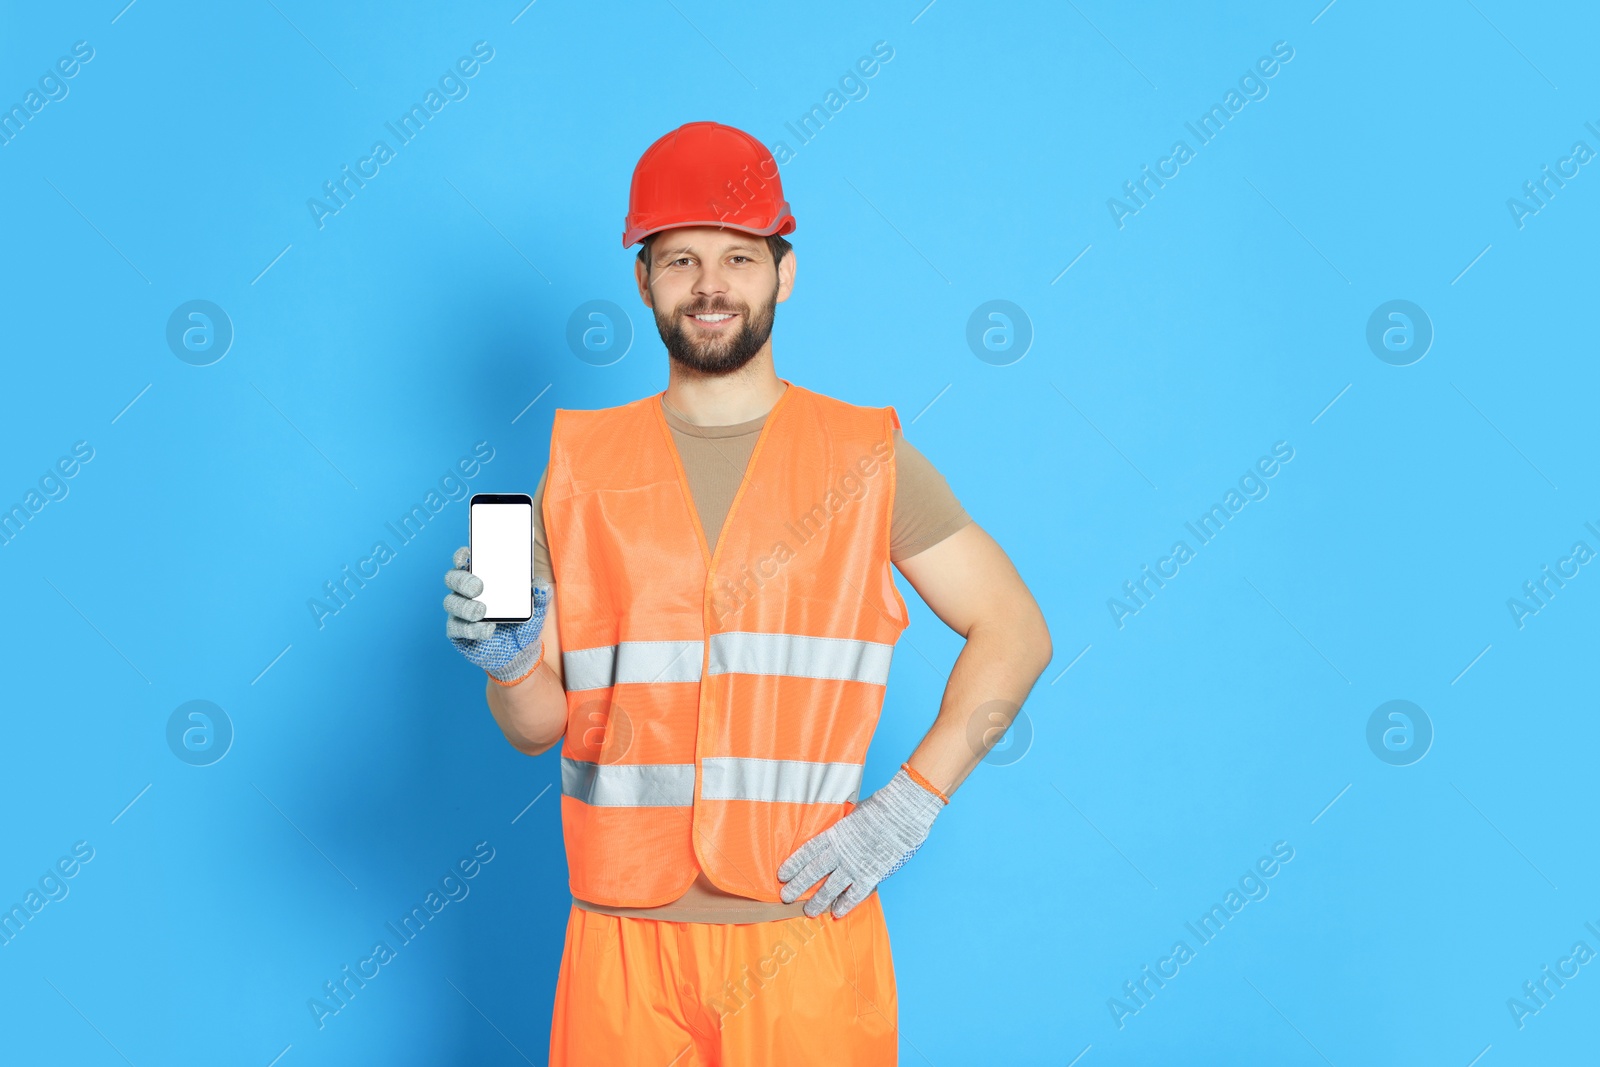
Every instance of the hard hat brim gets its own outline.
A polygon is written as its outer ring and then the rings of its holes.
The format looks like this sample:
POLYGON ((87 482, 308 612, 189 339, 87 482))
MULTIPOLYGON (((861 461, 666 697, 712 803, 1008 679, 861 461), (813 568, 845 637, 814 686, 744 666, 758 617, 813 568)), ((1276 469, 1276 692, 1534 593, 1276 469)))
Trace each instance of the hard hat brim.
POLYGON ((719 219, 681 221, 677 220, 650 224, 638 224, 626 229, 622 239, 624 248, 631 247, 650 235, 672 229, 699 227, 708 227, 733 230, 757 236, 788 235, 796 230, 796 222, 793 215, 785 212, 775 222, 765 226, 755 226, 735 224, 719 219))

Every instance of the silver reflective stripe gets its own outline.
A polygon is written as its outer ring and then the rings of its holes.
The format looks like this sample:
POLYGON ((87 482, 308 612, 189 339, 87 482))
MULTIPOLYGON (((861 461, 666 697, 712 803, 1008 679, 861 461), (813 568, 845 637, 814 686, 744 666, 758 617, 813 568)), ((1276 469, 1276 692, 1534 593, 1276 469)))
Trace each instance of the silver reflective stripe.
MULTIPOLYGON (((894 645, 849 639, 748 632, 712 634, 709 675, 734 673, 854 681, 887 686, 894 645)), ((570 692, 598 689, 621 683, 699 682, 702 644, 698 641, 634 641, 562 653, 565 688, 570 692)))
POLYGON ((604 764, 562 757, 562 794, 593 806, 646 807, 689 807, 693 804, 695 773, 694 764, 604 764))
POLYGON ((741 673, 855 681, 886 686, 894 645, 860 640, 767 633, 734 632, 711 635, 709 674, 741 673))
POLYGON ((857 801, 864 766, 857 764, 775 760, 754 758, 712 757, 702 760, 701 797, 708 800, 743 800, 791 803, 838 803, 857 801))
POLYGON ((562 653, 565 688, 569 692, 602 688, 621 683, 694 682, 700 681, 703 643, 699 641, 635 641, 562 653))

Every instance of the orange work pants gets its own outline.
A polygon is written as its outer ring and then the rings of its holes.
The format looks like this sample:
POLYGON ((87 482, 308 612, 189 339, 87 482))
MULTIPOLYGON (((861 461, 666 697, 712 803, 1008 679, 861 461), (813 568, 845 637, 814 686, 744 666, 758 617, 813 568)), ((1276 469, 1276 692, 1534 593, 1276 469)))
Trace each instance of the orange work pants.
POLYGON ((709 924, 613 916, 571 907, 555 997, 549 1063, 555 1067, 891 1067, 897 1063, 897 997, 888 934, 877 892, 839 919, 830 914, 745 924, 709 924))

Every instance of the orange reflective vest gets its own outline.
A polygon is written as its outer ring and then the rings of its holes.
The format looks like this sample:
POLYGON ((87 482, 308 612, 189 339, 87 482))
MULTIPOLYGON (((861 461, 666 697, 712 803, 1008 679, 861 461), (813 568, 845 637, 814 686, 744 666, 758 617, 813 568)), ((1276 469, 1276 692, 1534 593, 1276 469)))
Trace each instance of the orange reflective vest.
POLYGON ((895 475, 893 431, 901 424, 894 409, 847 404, 780 379, 788 386, 767 417, 712 554, 657 394, 612 409, 555 411, 542 511, 553 571, 568 715, 561 761, 563 830, 573 896, 599 904, 647 908, 677 899, 700 871, 725 892, 779 902, 778 867, 799 845, 845 816, 857 803, 864 760, 884 699, 894 645, 910 618, 892 577, 889 550, 895 475))

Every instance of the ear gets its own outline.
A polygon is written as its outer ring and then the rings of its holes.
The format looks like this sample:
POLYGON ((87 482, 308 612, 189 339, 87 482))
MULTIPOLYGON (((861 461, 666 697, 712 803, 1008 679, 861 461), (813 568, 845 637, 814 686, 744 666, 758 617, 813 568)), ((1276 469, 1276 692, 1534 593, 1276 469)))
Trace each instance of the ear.
POLYGON ((647 278, 647 270, 645 264, 636 258, 635 265, 636 282, 641 299, 646 307, 653 308, 653 304, 649 289, 647 278))
POLYGON ((777 267, 779 283, 776 302, 785 302, 792 293, 795 281, 796 269, 796 252, 791 248, 785 255, 777 267))

